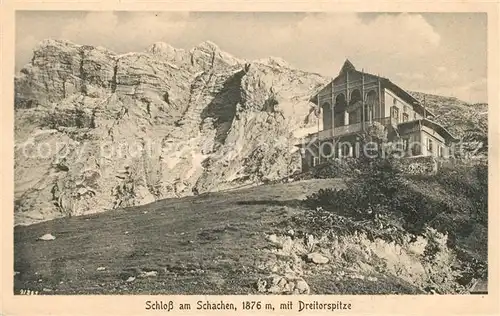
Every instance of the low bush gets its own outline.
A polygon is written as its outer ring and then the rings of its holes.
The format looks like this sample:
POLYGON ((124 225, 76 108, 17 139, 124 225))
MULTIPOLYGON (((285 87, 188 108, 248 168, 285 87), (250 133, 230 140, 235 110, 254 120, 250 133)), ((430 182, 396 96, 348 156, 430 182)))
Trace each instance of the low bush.
MULTIPOLYGON (((431 228, 447 236, 447 246, 458 254, 464 274, 471 273, 476 277, 486 277, 487 257, 487 240, 476 240, 487 237, 488 209, 487 205, 488 191, 488 175, 487 166, 483 164, 453 168, 444 168, 435 174, 417 177, 403 175, 397 161, 389 159, 373 159, 359 162, 354 168, 360 171, 347 180, 347 189, 343 190, 330 189, 322 190, 306 198, 305 203, 310 210, 305 221, 317 231, 333 231, 337 234, 351 234, 355 232, 364 232, 370 239, 379 238, 390 242, 394 241, 401 244, 407 236, 426 235, 431 228)), ((438 251, 437 245, 429 243, 425 255, 430 261, 438 251)))
POLYGON ((311 170, 305 173, 301 173, 294 176, 295 180, 321 179, 335 178, 342 177, 347 177, 357 172, 355 168, 356 165, 354 160, 344 159, 340 160, 338 159, 334 159, 317 166, 311 170))

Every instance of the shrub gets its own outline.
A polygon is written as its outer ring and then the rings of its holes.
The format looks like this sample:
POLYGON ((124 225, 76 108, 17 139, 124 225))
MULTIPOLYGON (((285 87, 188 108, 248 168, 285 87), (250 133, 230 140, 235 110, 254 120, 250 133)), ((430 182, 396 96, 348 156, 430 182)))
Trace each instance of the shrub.
MULTIPOLYGON (((441 169, 436 175, 428 175, 422 178, 406 176, 401 172, 397 161, 389 159, 360 160, 356 168, 360 173, 347 181, 347 189, 343 190, 330 189, 322 190, 307 197, 304 204, 311 210, 306 221, 318 231, 334 230, 336 234, 351 234, 355 232, 365 232, 369 238, 376 238, 401 243, 408 234, 427 236, 431 228, 447 236, 446 240, 447 246, 457 252, 464 272, 477 277, 485 277, 487 264, 487 223, 488 173, 486 164, 441 169)), ((443 252, 442 245, 430 242, 424 256, 430 260, 434 260, 437 253, 443 252)))
POLYGON ((334 159, 317 166, 308 172, 299 174, 295 176, 295 180, 320 179, 324 179, 350 176, 358 172, 355 167, 357 165, 354 160, 344 159, 340 160, 338 159, 334 159))
POLYGON ((306 204, 311 208, 321 207, 328 211, 333 211, 340 215, 351 217, 355 220, 374 219, 393 221, 397 218, 407 219, 417 226, 422 220, 422 215, 426 219, 430 202, 425 197, 409 188, 407 181, 399 170, 396 162, 389 159, 374 159, 368 162, 361 162, 357 165, 359 173, 347 181, 347 190, 323 190, 310 196, 306 200, 306 204))

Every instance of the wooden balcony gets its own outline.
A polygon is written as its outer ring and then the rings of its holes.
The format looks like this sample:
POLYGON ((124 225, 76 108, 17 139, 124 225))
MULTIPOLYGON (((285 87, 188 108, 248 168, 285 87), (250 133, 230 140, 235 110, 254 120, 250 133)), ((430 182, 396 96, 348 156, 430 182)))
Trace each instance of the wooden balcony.
POLYGON ((378 122, 385 126, 388 126, 392 124, 397 125, 397 122, 393 119, 389 117, 384 118, 375 119, 370 122, 368 121, 363 123, 363 122, 348 125, 340 126, 330 129, 319 131, 320 132, 310 134, 305 137, 305 141, 309 141, 315 138, 320 141, 330 139, 334 137, 342 136, 356 133, 361 132, 364 128, 368 128, 373 122, 378 122))

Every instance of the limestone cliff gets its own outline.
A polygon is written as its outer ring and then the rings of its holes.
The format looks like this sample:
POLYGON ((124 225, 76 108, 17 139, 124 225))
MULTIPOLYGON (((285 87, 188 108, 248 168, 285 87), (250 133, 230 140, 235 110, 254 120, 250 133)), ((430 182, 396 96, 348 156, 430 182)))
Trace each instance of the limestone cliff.
POLYGON ((316 117, 310 115, 311 104, 307 100, 311 93, 327 82, 328 78, 294 69, 278 58, 249 61, 239 59, 219 49, 214 43, 204 42, 188 51, 172 47, 165 43, 155 43, 144 52, 118 54, 101 47, 86 46, 60 40, 45 40, 38 45, 29 64, 24 67, 15 79, 15 215, 17 224, 26 224, 62 216, 83 214, 148 203, 160 199, 191 194, 195 187, 200 193, 283 178, 298 169, 299 161, 294 145, 297 136, 316 129, 316 117))

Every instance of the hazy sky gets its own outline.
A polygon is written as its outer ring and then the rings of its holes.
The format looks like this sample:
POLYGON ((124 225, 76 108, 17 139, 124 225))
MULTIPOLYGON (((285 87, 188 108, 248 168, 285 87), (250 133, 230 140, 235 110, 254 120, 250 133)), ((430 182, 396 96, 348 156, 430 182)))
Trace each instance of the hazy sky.
POLYGON ((44 38, 63 38, 81 44, 100 45, 120 53, 132 51, 142 51, 154 42, 163 41, 175 47, 188 49, 205 40, 212 40, 222 49, 240 58, 253 59, 275 56, 285 59, 293 66, 332 77, 336 76, 345 58, 349 58, 355 66, 368 72, 384 76, 406 89, 452 96, 471 102, 487 102, 487 15, 480 13, 431 13, 413 14, 297 13, 233 13, 192 12, 188 13, 136 12, 31 11, 18 11, 16 17, 16 69, 18 70, 30 60, 33 48, 44 38))

